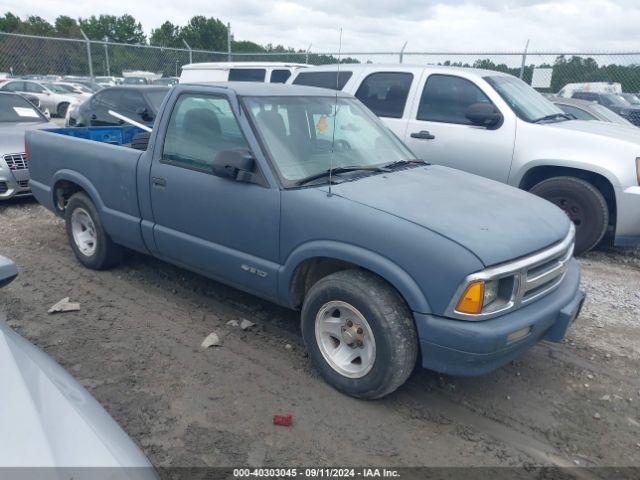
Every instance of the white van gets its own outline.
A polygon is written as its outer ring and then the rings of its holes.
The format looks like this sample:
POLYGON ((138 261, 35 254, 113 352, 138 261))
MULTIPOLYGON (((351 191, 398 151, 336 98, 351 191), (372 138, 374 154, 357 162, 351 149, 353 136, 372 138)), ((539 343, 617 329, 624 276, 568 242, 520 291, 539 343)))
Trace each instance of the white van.
POLYGON ((290 76, 298 69, 309 67, 309 65, 304 64, 280 62, 206 62, 183 65, 179 83, 207 82, 228 81, 242 81, 276 83, 285 83, 290 76))

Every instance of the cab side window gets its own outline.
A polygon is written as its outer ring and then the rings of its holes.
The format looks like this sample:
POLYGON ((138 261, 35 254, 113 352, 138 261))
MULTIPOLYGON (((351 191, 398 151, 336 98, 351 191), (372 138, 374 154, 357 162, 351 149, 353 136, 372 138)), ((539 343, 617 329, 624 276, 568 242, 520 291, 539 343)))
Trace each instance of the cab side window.
POLYGON ((287 80, 291 75, 291 71, 287 69, 276 69, 271 72, 270 81, 270 83, 285 83, 287 80))
POLYGON ((266 73, 266 69, 261 69, 241 68, 233 69, 233 68, 229 70, 228 80, 231 81, 259 82, 264 82, 266 73))
POLYGON ((473 123, 466 118, 466 110, 475 103, 491 103, 488 97, 474 84, 470 81, 457 76, 436 74, 429 76, 422 92, 417 115, 418 120, 446 123, 469 125, 473 123))
POLYGON ((316 72, 305 72, 299 73, 292 83, 296 85, 310 86, 338 90, 342 90, 352 75, 352 71, 339 71, 341 72, 336 71, 316 72))
POLYGON ((162 162, 172 164, 176 166, 211 173, 211 167, 216 156, 220 151, 232 149, 250 149, 243 135, 227 99, 219 96, 200 94, 184 94, 179 98, 174 107, 168 125, 163 149, 162 162))
POLYGON ((402 118, 413 77, 412 73, 398 72, 381 72, 368 75, 358 89, 355 96, 379 117, 402 118))

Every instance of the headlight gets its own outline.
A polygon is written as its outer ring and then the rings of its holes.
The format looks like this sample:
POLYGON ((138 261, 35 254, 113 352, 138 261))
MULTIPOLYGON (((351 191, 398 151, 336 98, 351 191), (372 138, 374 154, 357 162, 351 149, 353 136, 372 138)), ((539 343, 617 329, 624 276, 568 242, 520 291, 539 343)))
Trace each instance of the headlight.
POLYGON ((500 279, 484 280, 470 282, 459 300, 455 310, 460 313, 475 315, 482 313, 490 313, 495 312, 509 306, 513 299, 516 282, 514 274, 500 279))

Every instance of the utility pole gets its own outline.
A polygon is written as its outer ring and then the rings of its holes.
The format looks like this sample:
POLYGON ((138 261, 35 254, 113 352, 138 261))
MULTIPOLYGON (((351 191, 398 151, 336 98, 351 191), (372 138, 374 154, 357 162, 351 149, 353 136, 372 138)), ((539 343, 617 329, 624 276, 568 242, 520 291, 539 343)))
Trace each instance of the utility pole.
POLYGON ((108 46, 107 43, 108 39, 105 35, 104 40, 104 47, 106 63, 106 74, 107 76, 111 76, 110 71, 110 66, 108 50, 108 46))
POLYGON ((406 41, 405 41, 400 51, 399 56, 399 63, 403 63, 403 59, 404 51, 406 47, 408 42, 406 41))
POLYGON ((529 39, 527 39, 527 40, 523 54, 522 58, 522 62, 520 72, 519 79, 523 79, 524 72, 526 61, 529 44, 529 39))
POLYGON ((85 40, 87 52, 87 58, 89 70, 89 75, 92 79, 94 77, 93 72, 92 60, 91 51, 91 44, 89 39, 86 35, 82 29, 80 29, 81 34, 85 40))
POLYGON ((227 61, 230 62, 232 61, 232 47, 231 49, 232 39, 230 23, 227 23, 227 53, 228 51, 227 58, 228 56, 227 61))
POLYGON ((187 43, 185 39, 182 40, 188 51, 189 55, 189 63, 193 63, 192 52, 192 50, 188 43, 187 43))

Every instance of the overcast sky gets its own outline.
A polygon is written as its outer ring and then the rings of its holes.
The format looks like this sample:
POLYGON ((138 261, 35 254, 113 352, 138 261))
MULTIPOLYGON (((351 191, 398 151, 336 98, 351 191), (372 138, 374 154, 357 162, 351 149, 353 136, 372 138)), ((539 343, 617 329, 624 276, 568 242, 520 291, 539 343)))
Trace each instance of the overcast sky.
POLYGON ((84 0, 80 1, 58 0, 3 0, 2 10, 24 16, 35 13, 51 21, 61 14, 77 17, 87 17, 93 14, 131 14, 141 22, 147 34, 167 19, 178 24, 185 24, 192 15, 213 16, 230 23, 236 39, 278 44, 303 49, 313 43, 312 51, 337 51, 339 28, 343 28, 343 51, 396 51, 408 40, 407 51, 521 51, 527 39, 531 39, 531 49, 551 51, 586 51, 640 50, 640 0, 430 0, 289 0, 84 0))

